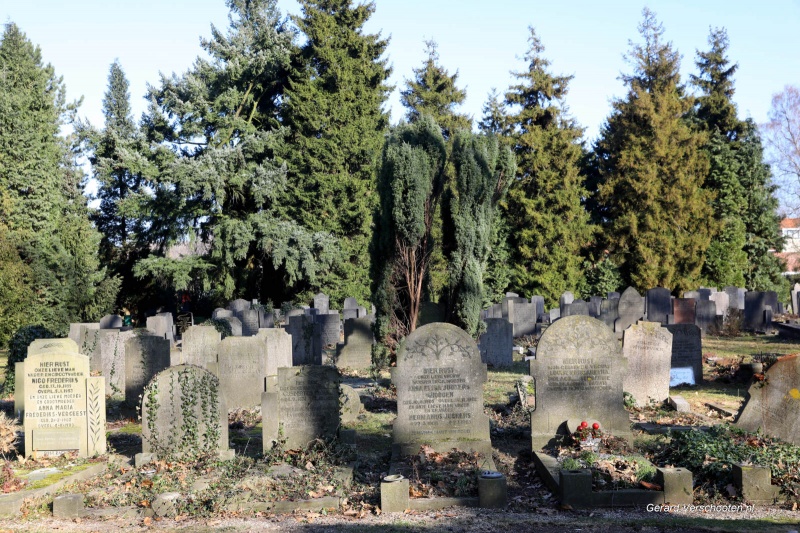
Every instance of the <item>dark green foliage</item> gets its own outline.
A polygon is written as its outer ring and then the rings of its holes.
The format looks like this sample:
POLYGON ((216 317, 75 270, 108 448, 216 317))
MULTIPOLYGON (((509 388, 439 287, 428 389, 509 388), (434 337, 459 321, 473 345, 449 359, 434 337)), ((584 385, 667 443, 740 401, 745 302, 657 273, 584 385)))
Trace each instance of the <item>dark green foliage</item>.
POLYGON ((698 286, 706 252, 718 228, 710 204, 714 195, 702 187, 708 172, 708 163, 702 148, 706 142, 706 135, 693 130, 685 118, 693 106, 680 81, 678 52, 662 40, 663 29, 651 11, 644 9, 644 22, 638 27, 645 43, 632 45, 629 57, 634 73, 622 76, 628 88, 627 98, 614 101, 612 114, 608 119, 595 146, 593 184, 596 189, 595 219, 603 224, 603 249, 608 249, 612 261, 619 266, 624 282, 642 291, 658 286, 667 287, 678 292, 698 286))
POLYGON ((594 295, 606 297, 608 292, 620 291, 623 286, 623 280, 618 268, 605 254, 599 261, 594 262, 587 260, 583 264, 584 276, 582 281, 578 287, 578 293, 586 300, 594 295))
POLYGON ((412 125, 400 125, 393 130, 384 147, 377 187, 380 205, 376 214, 372 248, 373 282, 373 299, 377 313, 376 331, 388 346, 394 346, 395 342, 415 329, 418 321, 425 280, 430 264, 433 245, 431 233, 437 206, 443 190, 445 165, 447 154, 441 128, 430 116, 424 115, 412 125))
POLYGON ((449 280, 446 296, 448 321, 457 325, 473 335, 479 333, 480 311, 484 303, 484 278, 497 216, 498 202, 505 196, 515 171, 514 156, 508 148, 501 147, 498 138, 493 135, 480 135, 461 130, 454 135, 452 158, 456 177, 445 192, 442 209, 443 217, 444 251, 448 262, 449 280))
POLYGON ((293 33, 289 30, 272 0, 247 1, 232 0, 228 34, 212 28, 212 39, 201 41, 211 60, 199 58, 184 76, 162 77, 161 87, 151 89, 151 107, 144 124, 149 139, 156 144, 150 155, 149 168, 142 169, 156 195, 142 206, 140 213, 146 217, 148 241, 158 247, 159 255, 139 261, 134 271, 137 277, 155 276, 173 288, 209 294, 218 301, 245 294, 282 300, 284 290, 296 290, 300 284, 314 282, 339 257, 335 239, 327 232, 307 226, 284 215, 280 201, 287 186, 285 165, 275 160, 275 153, 283 151, 286 129, 279 125, 279 103, 285 87, 293 45, 293 33), (166 256, 166 251, 177 243, 186 249, 182 257, 166 256))
POLYGON ((401 92, 401 102, 407 109, 406 119, 410 122, 415 122, 425 115, 431 116, 441 128, 445 139, 450 139, 455 131, 461 129, 469 130, 471 126, 471 120, 469 116, 456 113, 455 108, 464 102, 467 93, 456 86, 458 73, 451 75, 438 63, 439 59, 436 43, 431 40, 425 41, 427 58, 422 67, 414 69, 414 79, 405 81, 407 88, 401 92))
POLYGON ((732 98, 734 93, 733 76, 738 68, 738 64, 730 64, 726 54, 729 44, 727 32, 724 28, 711 29, 708 41, 711 49, 707 52, 697 51, 697 59, 695 63, 699 70, 699 75, 690 75, 691 83, 701 90, 701 94, 697 99, 697 106, 696 115, 701 127, 711 132, 717 131, 728 140, 735 140, 742 131, 742 124, 737 115, 737 110, 732 98))
MULTIPOLYGON (((100 236, 90 225, 86 200, 83 194, 83 175, 75 161, 75 139, 61 137, 58 132, 63 124, 73 120, 77 104, 66 104, 64 85, 51 66, 42 64, 41 50, 32 44, 15 24, 5 25, 0 47, 0 184, 3 193, 0 214, 4 228, 4 259, 23 277, 13 282, 14 288, 25 291, 10 300, 27 304, 27 309, 17 308, 21 316, 3 316, 5 324, 43 323, 58 333, 65 333, 70 321, 97 319, 112 309, 119 281, 108 277, 98 263, 97 252, 100 236), (16 247, 18 261, 10 247, 16 247)), ((9 330, 0 335, 6 341, 9 330)))
POLYGON ((487 100, 482 109, 483 114, 481 120, 478 124, 479 130, 484 133, 491 133, 501 135, 507 132, 508 124, 508 112, 505 101, 498 91, 493 88, 490 93, 487 100))
POLYGON ((307 40, 294 56, 283 102, 284 124, 290 129, 287 141, 280 152, 288 162, 288 179, 282 209, 303 227, 319 234, 330 234, 337 238, 343 257, 329 268, 321 269, 299 297, 305 299, 315 292, 323 291, 330 295, 332 305, 350 296, 366 301, 369 291, 369 244, 371 236, 371 216, 378 200, 375 191, 375 168, 388 124, 388 115, 382 108, 391 88, 385 83, 391 71, 383 57, 388 41, 375 34, 365 34, 363 28, 375 8, 373 3, 354 5, 351 0, 301 0, 302 16, 293 19, 307 40))
POLYGON ((27 315, 35 303, 35 295, 31 287, 32 273, 31 268, 20 256, 17 246, 12 236, 4 226, 0 225, 0 345, 5 346, 14 332, 24 324, 27 319, 27 315))
POLYGON ((58 336, 53 332, 42 325, 29 325, 20 328, 12 335, 8 343, 8 359, 5 374, 4 394, 9 395, 13 394, 15 390, 15 364, 19 362, 23 362, 27 356, 27 348, 35 339, 50 338, 55 338, 58 336))
MULTIPOLYGON (((534 30, 530 27, 529 48, 525 56, 529 69, 514 75, 520 81, 506 92, 506 103, 511 114, 506 118, 512 149, 516 155, 517 172, 509 191, 504 213, 509 225, 509 242, 512 253, 513 280, 510 286, 524 294, 539 294, 544 296, 547 306, 554 305, 565 290, 576 291, 583 275, 581 251, 591 243, 593 230, 581 201, 588 195, 579 168, 582 155, 582 130, 566 113, 565 97, 571 76, 555 76, 548 71, 549 61, 542 56, 544 48, 534 30)), ((495 117, 490 123, 499 122, 495 117)))

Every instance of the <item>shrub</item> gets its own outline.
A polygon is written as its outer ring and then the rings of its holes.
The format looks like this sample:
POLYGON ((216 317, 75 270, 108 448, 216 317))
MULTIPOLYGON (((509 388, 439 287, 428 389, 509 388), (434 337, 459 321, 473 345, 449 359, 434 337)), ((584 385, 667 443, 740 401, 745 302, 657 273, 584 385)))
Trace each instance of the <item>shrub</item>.
POLYGON ((10 395, 14 393, 15 387, 15 363, 24 361, 27 354, 27 348, 35 339, 46 338, 55 338, 56 334, 43 326, 39 325, 28 325, 20 328, 13 334, 9 342, 9 352, 5 378, 4 391, 5 395, 10 395))

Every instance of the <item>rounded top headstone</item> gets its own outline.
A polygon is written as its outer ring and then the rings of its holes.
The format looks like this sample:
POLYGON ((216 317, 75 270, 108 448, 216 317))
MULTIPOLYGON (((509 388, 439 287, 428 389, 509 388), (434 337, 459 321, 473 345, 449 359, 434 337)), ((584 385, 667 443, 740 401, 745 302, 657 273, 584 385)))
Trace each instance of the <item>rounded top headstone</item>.
POLYGON ((439 361, 466 360, 476 360, 480 363, 480 353, 474 340, 467 332, 452 324, 441 322, 437 322, 420 327, 410 334, 402 343, 397 353, 398 367, 404 363, 410 364, 417 363, 416 359, 422 357, 439 361))
POLYGON ((567 354, 585 355, 590 357, 596 355, 621 354, 621 349, 614 333, 600 320, 584 315, 572 315, 560 319, 547 328, 542 335, 537 348, 537 358, 567 354))

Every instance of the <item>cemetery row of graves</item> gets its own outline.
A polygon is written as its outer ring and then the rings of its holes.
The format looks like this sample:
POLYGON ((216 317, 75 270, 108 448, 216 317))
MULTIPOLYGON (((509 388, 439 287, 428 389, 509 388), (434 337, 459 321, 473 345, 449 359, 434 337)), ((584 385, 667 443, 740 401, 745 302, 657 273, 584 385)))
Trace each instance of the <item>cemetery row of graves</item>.
POLYGON ((545 311, 543 298, 510 295, 484 311, 485 331, 477 341, 454 325, 435 321, 417 328, 399 345, 394 366, 383 370, 372 364, 374 315, 351 297, 341 311, 330 309, 327 296, 318 293, 310 307, 268 312, 257 301, 235 300, 198 325, 191 316, 175 325, 172 313, 156 314, 140 330, 124 326, 122 317, 109 315, 97 323, 71 324, 68 339, 32 339, 21 361, 10 359, 5 391, 13 393, 13 411, 22 428, 5 419, 0 430, 11 426, 12 442, 5 452, 0 510, 3 515, 115 516, 141 519, 332 510, 349 517, 459 506, 527 510, 559 504, 565 509, 722 501, 770 505, 796 502, 800 495, 800 426, 800 357, 793 355, 723 360, 703 351, 703 342, 738 329, 788 355, 796 346, 753 334, 773 330, 773 315, 787 316, 775 293, 701 289, 674 299, 666 288, 651 289, 643 297, 632 288, 581 302, 565 292, 557 308, 545 311), (708 394, 726 398, 728 409, 708 401, 708 394), (748 393, 742 405, 731 392, 734 387, 748 393))

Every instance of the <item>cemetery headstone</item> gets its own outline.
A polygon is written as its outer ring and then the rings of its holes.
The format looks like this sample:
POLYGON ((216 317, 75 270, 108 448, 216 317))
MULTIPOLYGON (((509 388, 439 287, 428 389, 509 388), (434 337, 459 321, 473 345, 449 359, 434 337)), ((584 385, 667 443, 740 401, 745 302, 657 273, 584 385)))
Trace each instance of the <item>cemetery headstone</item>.
POLYGON ((212 313, 212 319, 218 320, 234 316, 233 311, 226 309, 220 308, 216 308, 212 313))
POLYGON ((359 318, 358 315, 358 309, 356 308, 344 308, 342 311, 342 320, 346 322, 347 320, 359 318))
POLYGON ((217 374, 219 381, 219 390, 226 406, 229 410, 238 409, 251 409, 261 404, 262 394, 265 390, 267 373, 267 346, 260 337, 227 337, 218 345, 217 374))
POLYGON ((356 309, 359 307, 357 299, 352 297, 347 297, 344 302, 343 309, 356 309))
POLYGON ((683 295, 683 299, 688 299, 699 300, 700 298, 700 294, 698 291, 694 290, 692 291, 684 291, 683 295))
POLYGON ((743 406, 736 420, 736 425, 745 430, 752 432, 761 431, 765 434, 796 445, 800 445, 800 355, 790 355, 779 358, 766 372, 764 380, 755 382, 751 385, 743 406))
POLYGON ((716 310, 715 311, 717 316, 725 317, 728 313, 729 305, 729 295, 725 292, 716 292, 712 294, 710 299, 715 303, 716 310))
POLYGON ((146 318, 146 328, 154 334, 160 337, 168 339, 173 344, 175 343, 173 325, 173 318, 171 313, 167 312, 163 313, 159 313, 155 316, 146 318))
POLYGON ((572 303, 563 305, 561 308, 562 313, 562 317, 569 316, 574 316, 579 315, 586 316, 590 316, 590 310, 589 305, 586 301, 578 299, 580 300, 573 300, 572 303))
POLYGON ((673 301, 673 308, 674 324, 696 324, 696 306, 697 300, 692 298, 675 298, 673 301))
POLYGON ((136 334, 125 341, 125 400, 130 405, 139 405, 140 397, 145 386, 157 373, 170 366, 170 344, 168 340, 157 336, 136 334))
MULTIPOLYGON (((672 354, 671 365, 673 377, 674 378, 677 369, 685 369, 691 369, 691 375, 694 381, 688 384, 699 384, 703 382, 702 369, 702 358, 701 335, 700 330, 695 324, 676 324, 666 326, 672 335, 672 354)), ((671 378, 671 382, 674 386, 676 379, 671 378)), ((682 371, 678 370, 677 373, 683 375, 682 371)))
POLYGON ((485 319, 486 326, 486 330, 480 337, 479 345, 482 362, 493 367, 510 367, 513 362, 513 338, 512 325, 506 320, 502 318, 485 319))
POLYGON ((591 296, 589 302, 589 315, 597 319, 600 315, 600 309, 603 298, 600 296, 591 296))
POLYGON ((116 330, 106 330, 100 329, 99 350, 95 351, 95 356, 90 365, 92 371, 100 371, 105 379, 106 395, 120 399, 124 399, 126 374, 125 363, 126 359, 125 355, 126 341, 138 333, 133 330, 124 331, 116 330))
POLYGON ((243 299, 237 299, 230 302, 227 308, 232 311, 235 316, 239 317, 240 313, 243 311, 251 308, 251 302, 243 299))
POLYGON ((729 302, 730 308, 735 309, 744 310, 745 306, 745 289, 741 288, 733 287, 729 286, 724 288, 724 292, 728 294, 729 298, 729 302))
POLYGON ((314 317, 306 315, 301 315, 297 316, 290 316, 287 331, 292 337, 292 360, 294 366, 305 365, 318 365, 322 364, 322 353, 319 324, 315 324, 314 317))
POLYGON ((481 362, 479 350, 470 335, 454 325, 443 323, 433 323, 418 328, 404 339, 397 352, 397 366, 391 369, 393 382, 397 389, 397 415, 393 431, 393 453, 395 457, 418 453, 420 446, 424 444, 442 452, 455 448, 482 454, 488 464, 493 464, 488 418, 483 412, 483 384, 486 380, 486 365, 481 362))
POLYGON ((672 350, 672 334, 657 322, 647 322, 641 321, 625 330, 623 344, 623 355, 627 360, 627 371, 623 385, 624 391, 630 393, 639 407, 647 406, 651 400, 656 402, 660 405, 669 395, 669 390, 672 350))
POLYGON ((601 301, 601 306, 599 319, 613 331, 615 323, 619 316, 618 308, 619 302, 619 298, 614 299, 609 299, 601 301))
POLYGON ((259 326, 259 313, 257 309, 245 309, 238 315, 242 325, 242 336, 253 336, 258 332, 259 326))
POLYGON ((335 346, 339 342, 341 334, 341 323, 338 312, 333 313, 329 313, 323 314, 318 314, 315 318, 315 320, 319 325, 321 337, 321 343, 323 347, 335 346))
POLYGON ((304 365, 288 368, 279 368, 277 381, 274 385, 268 384, 267 391, 262 395, 263 439, 264 452, 268 451, 281 435, 285 442, 285 448, 290 449, 305 447, 314 439, 336 437, 340 422, 340 374, 334 367, 314 365, 304 365))
POLYGON ((372 363, 372 347, 374 343, 374 336, 372 330, 372 324, 369 317, 349 319, 344 322, 344 333, 345 341, 337 346, 336 366, 340 368, 365 369, 369 368, 372 363))
POLYGON ((277 375, 278 368, 292 366, 292 340, 291 335, 284 330, 280 329, 261 329, 256 337, 262 341, 266 346, 267 359, 266 368, 266 374, 269 378, 277 375))
POLYGON ((717 325, 717 306, 715 301, 709 300, 701 300, 696 303, 696 324, 700 329, 703 336, 714 330, 717 325))
POLYGON ((362 405, 358 392, 353 388, 344 384, 340 384, 340 420, 342 424, 349 424, 357 421, 362 409, 362 405))
POLYGON ((536 304, 523 301, 508 300, 508 322, 511 323, 514 337, 520 337, 535 334, 535 329, 538 315, 536 314, 537 309, 536 304))
POLYGON ((242 324, 239 318, 235 316, 225 317, 219 319, 226 322, 230 325, 231 331, 231 336, 242 336, 243 331, 242 324))
POLYGON ((536 315, 537 317, 545 312, 544 301, 544 297, 539 295, 535 295, 531 297, 531 303, 536 305, 536 315))
POLYGON ((105 315, 100 319, 99 324, 99 329, 118 329, 123 327, 123 320, 121 316, 115 315, 105 315))
POLYGON ((23 427, 25 435, 25 457, 60 455, 67 452, 77 452, 80 458, 106 453, 105 401, 105 389, 104 378, 90 376, 89 357, 70 351, 60 351, 43 346, 40 350, 30 353, 23 363, 16 364, 17 383, 22 383, 24 412, 23 427))
POLYGON ((767 293, 759 291, 748 291, 745 295, 744 317, 742 324, 742 329, 749 331, 753 331, 762 332, 766 331, 766 324, 764 315, 767 304, 767 293))
POLYGON ((561 313, 560 308, 554 308, 549 310, 550 323, 552 323, 559 319, 561 317, 561 313))
POLYGON ((619 317, 615 323, 614 330, 620 338, 622 336, 622 332, 632 324, 643 318, 645 314, 644 301, 637 291, 632 287, 628 287, 621 296, 618 303, 618 313, 619 317))
POLYGON ((800 283, 795 283, 791 291, 791 296, 792 312, 797 315, 800 314, 800 301, 797 296, 800 295, 800 283))
POLYGON ((68 338, 72 340, 80 347, 84 339, 82 337, 82 330, 95 329, 99 329, 99 323, 70 323, 69 329, 68 338))
POLYGON ((274 312, 268 312, 262 305, 256 308, 258 313, 259 328, 271 328, 275 327, 275 317, 274 312))
POLYGON ((612 299, 620 299, 621 296, 619 292, 613 291, 607 293, 607 299, 611 300, 612 299))
POLYGON ((696 291, 698 294, 698 301, 706 301, 710 300, 710 297, 713 292, 710 288, 701 288, 696 291))
POLYGON ((217 350, 221 340, 221 333, 213 326, 198 325, 188 328, 184 333, 182 343, 182 360, 183 364, 189 364, 206 368, 207 364, 217 362, 217 350))
POLYGON ((565 313, 565 306, 572 303, 574 300, 574 295, 570 291, 566 291, 559 297, 559 302, 560 316, 567 316, 565 313))
POLYGON ((34 339, 29 345, 26 352, 26 358, 31 355, 36 354, 52 352, 57 353, 80 353, 80 350, 78 346, 75 342, 68 338, 47 339, 41 338, 43 339, 34 339))
POLYGON ((319 293, 314 296, 313 300, 314 304, 313 307, 319 311, 319 314, 326 314, 329 310, 329 297, 323 293, 319 293))
POLYGON ((662 324, 667 324, 667 315, 672 314, 672 304, 671 295, 669 289, 659 287, 650 289, 646 292, 647 305, 647 319, 651 322, 658 322, 662 324))
POLYGON ((531 414, 532 450, 538 450, 547 445, 558 442, 568 434, 567 420, 596 420, 604 433, 626 438, 630 438, 630 421, 623 405, 623 379, 626 374, 627 362, 622 355, 619 343, 615 335, 599 320, 586 316, 571 316, 562 318, 547 328, 542 335, 537 348, 536 359, 530 361, 530 372, 535 381, 535 409, 531 414))
POLYGON ((219 390, 219 380, 207 370, 195 366, 179 365, 164 369, 154 376, 147 385, 142 396, 141 408, 142 426, 142 449, 144 453, 155 453, 159 459, 167 460, 171 458, 190 459, 205 455, 215 455, 228 451, 228 412, 219 390))

